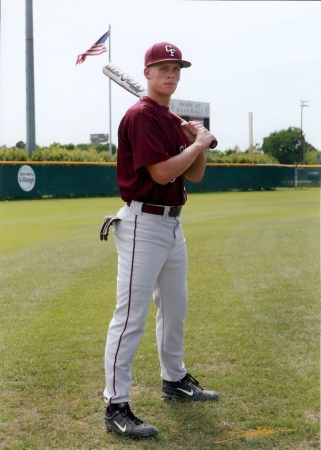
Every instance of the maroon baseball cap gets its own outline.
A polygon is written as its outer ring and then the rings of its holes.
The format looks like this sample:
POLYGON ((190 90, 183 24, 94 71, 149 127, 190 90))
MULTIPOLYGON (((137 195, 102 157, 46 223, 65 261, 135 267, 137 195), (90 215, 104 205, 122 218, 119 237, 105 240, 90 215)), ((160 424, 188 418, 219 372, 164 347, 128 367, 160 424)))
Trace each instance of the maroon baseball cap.
POLYGON ((164 61, 179 62, 183 68, 191 67, 191 63, 182 59, 182 54, 180 50, 174 45, 167 42, 160 42, 162 43, 157 43, 147 50, 145 54, 145 67, 164 61))

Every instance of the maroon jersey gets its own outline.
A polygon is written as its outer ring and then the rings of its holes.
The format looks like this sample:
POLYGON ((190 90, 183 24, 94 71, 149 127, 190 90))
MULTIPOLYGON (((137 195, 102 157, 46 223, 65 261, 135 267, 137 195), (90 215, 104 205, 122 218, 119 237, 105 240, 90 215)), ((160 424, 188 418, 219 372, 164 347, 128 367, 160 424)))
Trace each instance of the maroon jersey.
POLYGON ((168 108, 161 106, 155 101, 148 97, 143 97, 127 111, 119 126, 118 135, 117 178, 121 198, 126 202, 133 200, 146 203, 172 206, 183 205, 186 200, 183 174, 165 185, 160 185, 153 180, 146 167, 166 160, 178 154, 185 149, 188 143, 182 131, 179 123, 171 116, 168 108))

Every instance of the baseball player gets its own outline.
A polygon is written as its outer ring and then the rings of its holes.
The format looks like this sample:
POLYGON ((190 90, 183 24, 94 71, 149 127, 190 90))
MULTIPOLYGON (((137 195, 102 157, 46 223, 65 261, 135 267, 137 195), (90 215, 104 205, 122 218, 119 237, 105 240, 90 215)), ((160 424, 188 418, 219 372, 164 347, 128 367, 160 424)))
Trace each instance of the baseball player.
POLYGON ((125 204, 117 214, 118 221, 114 223, 114 234, 118 254, 117 305, 108 329, 105 356, 106 385, 104 396, 107 403, 105 421, 107 430, 133 437, 146 437, 158 434, 157 428, 136 417, 130 409, 131 364, 144 329, 152 297, 158 310, 156 318, 156 334, 162 381, 162 399, 167 401, 174 400, 186 400, 203 401, 218 400, 218 392, 204 390, 195 379, 188 373, 182 360, 185 316, 187 311, 188 296, 187 285, 187 259, 185 242, 181 224, 181 210, 186 201, 184 177, 193 182, 201 181, 206 166, 205 151, 215 137, 202 124, 192 121, 182 125, 173 118, 169 111, 170 100, 178 85, 182 68, 190 67, 191 63, 182 59, 181 51, 173 44, 162 42, 154 45, 146 51, 144 73, 148 87, 148 95, 142 98, 127 111, 120 124, 118 134, 117 180, 121 197, 125 204))

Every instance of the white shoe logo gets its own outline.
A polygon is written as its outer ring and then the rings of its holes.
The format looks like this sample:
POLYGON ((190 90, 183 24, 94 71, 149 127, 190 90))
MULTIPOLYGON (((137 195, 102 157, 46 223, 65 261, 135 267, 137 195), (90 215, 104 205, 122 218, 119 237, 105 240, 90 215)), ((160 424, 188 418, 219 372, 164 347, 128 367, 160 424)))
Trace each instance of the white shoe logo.
POLYGON ((119 425, 115 420, 114 422, 116 425, 120 430, 121 431, 124 433, 126 430, 126 426, 125 424, 123 428, 121 425, 119 425))
POLYGON ((176 388, 189 396, 191 396, 195 393, 194 392, 191 388, 191 391, 187 391, 179 388, 176 388))

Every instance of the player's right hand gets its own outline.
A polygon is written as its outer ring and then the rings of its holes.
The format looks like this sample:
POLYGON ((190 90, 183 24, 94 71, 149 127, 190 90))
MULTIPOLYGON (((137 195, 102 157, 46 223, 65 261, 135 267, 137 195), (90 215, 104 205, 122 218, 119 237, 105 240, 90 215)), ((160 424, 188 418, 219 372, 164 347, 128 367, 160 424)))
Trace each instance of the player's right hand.
POLYGON ((195 138, 194 142, 198 142, 202 147, 204 151, 205 150, 208 149, 213 140, 216 140, 215 136, 208 130, 205 128, 201 122, 193 121, 189 122, 188 123, 188 128, 191 134, 194 134, 195 138))

